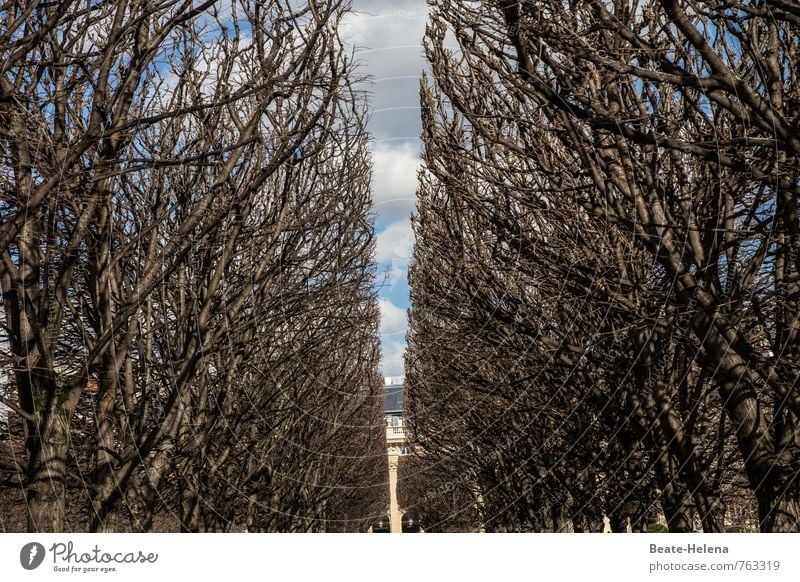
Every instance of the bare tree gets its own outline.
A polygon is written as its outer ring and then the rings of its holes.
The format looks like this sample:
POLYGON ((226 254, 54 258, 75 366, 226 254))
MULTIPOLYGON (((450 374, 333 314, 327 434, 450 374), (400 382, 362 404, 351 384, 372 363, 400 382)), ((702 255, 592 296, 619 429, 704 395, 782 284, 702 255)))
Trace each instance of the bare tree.
MULTIPOLYGON (((223 507, 245 507, 252 496, 277 495, 290 505, 305 497, 296 519, 317 526, 331 510, 295 483, 335 484, 347 463, 285 465, 294 487, 277 488, 252 473, 281 463, 281 457, 303 456, 300 447, 313 425, 328 441, 339 439, 343 450, 363 454, 382 433, 376 422, 377 313, 374 307, 368 159, 364 130, 365 99, 350 88, 357 74, 336 32, 345 2, 151 2, 145 0, 110 4, 11 2, 3 6, 1 114, 3 118, 2 277, 3 305, 17 395, 4 398, 25 421, 26 460, 14 457, 9 466, 19 477, 6 483, 24 489, 30 530, 62 531, 68 527, 65 498, 70 495, 83 502, 91 530, 152 530, 157 515, 164 517, 163 527, 189 530, 246 527, 245 518, 223 507), (219 496, 217 477, 246 474, 234 500, 219 496), (352 336, 353 353, 336 349, 336 336, 352 336), (332 416, 315 416, 315 408, 325 401, 332 416)), ((374 506, 381 464, 364 462, 364 500, 337 514, 355 529, 369 517, 351 512, 374 506)), ((69 527, 85 527, 85 516, 69 527)))
MULTIPOLYGON (((423 91, 427 172, 436 177, 432 188, 422 182, 412 294, 414 308, 409 365, 417 380, 409 384, 410 400, 444 399, 430 385, 467 387, 509 402, 507 416, 533 393, 544 397, 529 409, 521 438, 531 449, 500 475, 528 471, 558 505, 592 505, 581 490, 595 490, 614 528, 646 520, 656 487, 671 528, 683 530, 694 512, 707 532, 722 529, 726 499, 739 499, 737 467, 744 469, 758 504, 760 528, 767 531, 797 530, 797 366, 793 354, 797 322, 796 114, 786 104, 796 98, 796 15, 781 3, 764 2, 757 8, 711 2, 489 2, 468 4, 433 1, 427 44, 435 82, 434 96, 423 91), (584 466, 555 471, 566 448, 572 456, 585 440, 589 454, 584 466), (543 449, 556 455, 535 463, 547 469, 523 468, 523 460, 543 449), (440 347, 451 331, 461 341, 453 354, 440 347), (735 433, 739 454, 732 463, 730 440, 735 433), (582 424, 577 409, 588 404, 591 409, 582 424), (445 39, 456 41, 459 51, 445 49, 445 39), (576 383, 588 393, 563 388, 576 383)), ((460 420, 471 407, 463 389, 449 392, 460 420)))

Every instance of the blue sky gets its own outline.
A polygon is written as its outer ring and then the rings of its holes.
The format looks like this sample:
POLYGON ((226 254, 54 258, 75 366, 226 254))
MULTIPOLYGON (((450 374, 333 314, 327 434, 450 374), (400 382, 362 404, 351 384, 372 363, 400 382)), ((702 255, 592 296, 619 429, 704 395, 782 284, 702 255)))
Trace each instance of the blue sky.
POLYGON ((363 71, 373 78, 364 88, 371 94, 371 110, 368 128, 371 133, 374 165, 372 190, 375 207, 377 240, 376 259, 379 264, 379 295, 381 299, 381 337, 383 357, 382 369, 385 376, 403 375, 402 357, 407 326, 408 291, 407 270, 413 246, 410 217, 415 207, 416 174, 419 163, 420 145, 420 125, 418 91, 420 74, 425 67, 421 44, 427 13, 425 0, 353 0, 353 14, 348 15, 342 27, 343 37, 355 46, 363 71))

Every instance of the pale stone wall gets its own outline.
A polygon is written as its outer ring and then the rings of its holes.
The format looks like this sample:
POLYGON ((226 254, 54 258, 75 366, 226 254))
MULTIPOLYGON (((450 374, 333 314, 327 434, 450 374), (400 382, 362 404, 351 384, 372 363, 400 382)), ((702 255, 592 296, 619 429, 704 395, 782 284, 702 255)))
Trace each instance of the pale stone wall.
POLYGON ((398 460, 401 455, 401 447, 405 446, 406 442, 406 436, 401 416, 400 418, 400 426, 392 426, 392 417, 388 416, 386 418, 387 425, 386 434, 389 471, 390 503, 389 517, 390 519, 390 533, 402 533, 402 514, 399 508, 397 495, 398 467, 398 460))

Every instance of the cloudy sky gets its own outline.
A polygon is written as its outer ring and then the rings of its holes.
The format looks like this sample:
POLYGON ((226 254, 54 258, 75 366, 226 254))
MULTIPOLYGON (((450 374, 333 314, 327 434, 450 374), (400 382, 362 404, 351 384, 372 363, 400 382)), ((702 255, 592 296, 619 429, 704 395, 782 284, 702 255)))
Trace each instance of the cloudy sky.
POLYGON ((420 75, 425 66, 421 44, 427 13, 425 0, 353 0, 353 13, 348 16, 342 31, 347 39, 357 47, 357 55, 363 64, 363 71, 373 77, 365 88, 371 95, 372 108, 369 127, 373 140, 373 198, 375 203, 377 240, 376 258, 380 266, 379 287, 384 376, 398 376, 403 374, 403 354, 407 324, 408 291, 407 270, 413 245, 410 218, 415 206, 416 172, 419 165, 420 129, 418 89, 420 75))

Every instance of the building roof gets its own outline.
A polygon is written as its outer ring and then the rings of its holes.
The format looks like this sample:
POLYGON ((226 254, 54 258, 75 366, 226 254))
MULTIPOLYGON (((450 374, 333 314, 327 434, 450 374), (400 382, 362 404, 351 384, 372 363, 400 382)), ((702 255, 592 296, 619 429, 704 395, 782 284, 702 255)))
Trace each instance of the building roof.
POLYGON ((403 384, 392 384, 384 387, 385 395, 385 403, 384 410, 385 414, 402 414, 403 410, 403 384))

